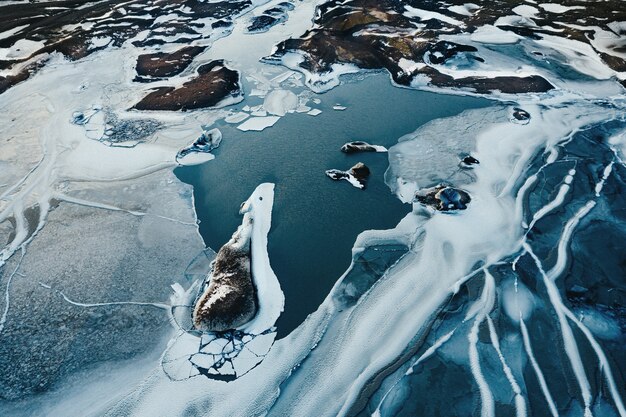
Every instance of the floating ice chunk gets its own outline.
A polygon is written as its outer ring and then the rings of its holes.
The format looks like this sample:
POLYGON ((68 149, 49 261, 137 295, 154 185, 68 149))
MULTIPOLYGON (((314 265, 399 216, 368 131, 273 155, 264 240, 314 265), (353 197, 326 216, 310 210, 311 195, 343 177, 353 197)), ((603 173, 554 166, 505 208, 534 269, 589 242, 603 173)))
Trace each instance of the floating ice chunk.
POLYGON ((539 11, 538 9, 532 6, 523 4, 523 5, 516 6, 516 7, 512 9, 513 12, 518 15, 530 19, 535 18, 539 11))
POLYGON ((209 152, 216 148, 220 145, 222 138, 222 134, 220 130, 215 128, 210 130, 204 129, 200 137, 190 145, 179 151, 176 157, 176 159, 180 165, 193 165, 205 162, 214 158, 209 152))
POLYGON ((546 11, 552 13, 560 14, 571 10, 580 9, 585 9, 585 7, 583 6, 565 6, 560 4, 554 3, 539 3, 541 4, 537 5, 546 11))
POLYGON ((458 14, 466 16, 472 16, 476 11, 480 9, 480 6, 477 5, 473 3, 466 3, 462 5, 456 5, 448 7, 447 9, 452 12, 458 14))
POLYGON ((244 112, 237 112, 226 117, 224 120, 227 123, 237 124, 247 119, 250 115, 244 112))
POLYGON ((337 104, 333 106, 333 109, 337 111, 342 111, 347 109, 348 108, 339 104, 337 104))
POLYGON ((254 90, 253 88, 249 94, 250 96, 263 97, 268 93, 268 90, 261 89, 257 89, 255 88, 254 90))
POLYGON ((279 85, 291 77, 295 74, 297 74, 295 72, 290 70, 278 75, 270 80, 271 83, 275 85, 279 85))
POLYGON ((270 92, 265 98, 263 105, 264 109, 271 114, 279 116, 284 116, 287 112, 296 110, 298 106, 298 98, 292 91, 278 89, 270 92))
POLYGON ((307 114, 312 116, 316 116, 322 113, 322 111, 314 108, 314 109, 311 110, 307 112, 307 114))
POLYGON ((264 117, 268 115, 267 111, 263 110, 256 110, 258 111, 254 111, 250 114, 253 116, 260 117, 264 117))
POLYGON ((236 128, 240 130, 245 131, 261 131, 265 129, 274 125, 280 118, 276 116, 267 116, 265 117, 253 117, 247 120, 236 128))
POLYGON ((296 110, 297 113, 306 113, 310 111, 311 111, 311 107, 305 105, 301 105, 297 107, 296 110))
POLYGON ((362 141, 352 141, 354 142, 349 142, 345 144, 341 147, 341 151, 345 153, 366 152, 387 152, 387 148, 383 146, 377 145, 372 145, 366 142, 362 141))

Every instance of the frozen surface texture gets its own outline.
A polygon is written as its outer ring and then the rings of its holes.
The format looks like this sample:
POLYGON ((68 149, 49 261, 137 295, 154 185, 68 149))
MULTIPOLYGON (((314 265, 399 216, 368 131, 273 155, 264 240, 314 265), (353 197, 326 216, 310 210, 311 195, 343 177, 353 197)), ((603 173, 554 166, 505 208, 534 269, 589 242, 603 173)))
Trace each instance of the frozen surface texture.
MULTIPOLYGON (((504 0, 464 2, 349 0, 255 1, 137 0, 125 1, 10 1, 0 4, 0 226, 0 415, 259 416, 625 416, 626 291, 624 258, 626 191, 626 9, 620 0, 539 3, 504 0), (277 130, 299 117, 343 117, 351 112, 348 98, 327 103, 322 93, 348 80, 358 83, 361 72, 386 70, 395 86, 451 94, 490 97, 494 105, 411 127, 390 149, 356 140, 332 151, 345 158, 356 152, 387 152, 389 167, 384 177, 390 193, 413 209, 392 230, 364 230, 354 242, 351 264, 319 306, 299 327, 278 340, 275 326, 285 304, 280 282, 298 282, 299 276, 276 277, 266 248, 272 227, 297 207, 275 209, 280 183, 268 174, 241 207, 242 223, 234 238, 255 300, 242 319, 217 328, 193 328, 193 307, 206 288, 217 287, 221 265, 200 237, 191 188, 181 183, 171 171, 180 164, 213 163, 231 138, 220 133, 228 122, 247 135, 277 130)), ((327 181, 328 186, 364 194, 369 168, 358 164, 349 171, 328 170, 330 178, 348 180, 362 192, 327 181)), ((293 230, 293 245, 308 237, 305 231, 293 230)), ((320 123, 319 148, 330 133, 320 123)), ((215 181, 238 181, 228 171, 215 181)))

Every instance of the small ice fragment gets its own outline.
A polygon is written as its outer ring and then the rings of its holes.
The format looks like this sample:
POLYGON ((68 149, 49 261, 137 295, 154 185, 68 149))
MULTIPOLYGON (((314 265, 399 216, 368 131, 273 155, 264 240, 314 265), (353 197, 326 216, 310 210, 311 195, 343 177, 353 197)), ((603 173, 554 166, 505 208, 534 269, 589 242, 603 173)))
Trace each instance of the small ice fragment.
POLYGON ((347 109, 348 108, 339 104, 337 104, 333 106, 333 109, 338 111, 342 111, 347 109))
POLYGON ((240 130, 245 131, 251 131, 249 130, 257 131, 261 131, 265 129, 274 125, 280 118, 276 116, 268 116, 264 117, 253 117, 247 120, 236 128, 240 130))
POLYGON ((316 116, 322 113, 322 111, 318 109, 313 109, 309 111, 308 110, 307 114, 312 116, 316 116))
POLYGON ((225 122, 234 124, 242 122, 249 117, 249 114, 248 114, 244 112, 239 112, 228 116, 224 119, 225 122))
POLYGON ((268 92, 267 90, 257 89, 252 89, 249 95, 251 96, 264 97, 268 92))
POLYGON ((306 113, 310 111, 311 109, 311 107, 303 105, 300 105, 296 110, 296 112, 301 113, 306 113))

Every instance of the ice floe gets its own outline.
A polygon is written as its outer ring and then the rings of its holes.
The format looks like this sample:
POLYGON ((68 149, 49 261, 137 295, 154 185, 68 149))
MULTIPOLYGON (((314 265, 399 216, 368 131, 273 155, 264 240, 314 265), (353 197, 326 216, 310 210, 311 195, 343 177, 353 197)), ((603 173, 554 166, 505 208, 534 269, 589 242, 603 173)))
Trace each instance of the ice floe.
POLYGON ((241 124, 237 126, 238 129, 244 131, 261 131, 269 127, 271 127, 281 118, 277 116, 266 116, 264 117, 252 117, 246 120, 241 124))

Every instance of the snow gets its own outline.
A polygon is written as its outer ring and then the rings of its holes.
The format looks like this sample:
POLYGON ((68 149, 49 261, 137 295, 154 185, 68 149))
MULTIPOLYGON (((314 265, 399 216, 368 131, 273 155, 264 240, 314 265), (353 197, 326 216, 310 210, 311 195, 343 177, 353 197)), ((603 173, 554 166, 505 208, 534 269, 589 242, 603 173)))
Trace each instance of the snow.
POLYGON ((398 66, 407 74, 412 74, 426 66, 424 63, 418 63, 414 61, 409 60, 405 58, 401 58, 398 62, 398 66))
POLYGON ((480 8, 481 7, 473 3, 466 3, 462 5, 458 5, 450 6, 446 9, 452 12, 460 15, 469 16, 473 16, 480 8))
POLYGON ((537 5, 546 11, 551 12, 549 13, 561 14, 571 10, 584 9, 586 8, 583 6, 566 6, 556 3, 541 3, 537 5))
POLYGON ((535 18, 539 11, 538 9, 534 7, 529 5, 524 4, 515 7, 512 10, 514 13, 520 16, 531 19, 531 18, 535 18))
POLYGON ((27 25, 21 25, 13 28, 4 32, 0 32, 0 40, 8 38, 18 33, 27 27, 29 26, 27 25))
POLYGON ((505 31, 495 26, 489 25, 480 26, 476 31, 472 33, 470 39, 476 42, 490 44, 512 44, 518 42, 521 38, 520 36, 513 33, 509 31, 505 31))
POLYGON ((461 27, 465 27, 464 23, 458 20, 440 13, 416 8, 406 5, 403 15, 410 18, 412 17, 416 17, 423 21, 433 20, 432 19, 441 21, 448 24, 461 27))
POLYGON ((30 57, 34 53, 45 46, 45 41, 35 41, 27 39, 18 39, 12 46, 8 48, 0 48, 0 60, 15 60, 24 59, 30 57))
POLYGON ((267 236, 270 230, 274 193, 274 184, 265 183, 258 186, 251 196, 242 206, 240 211, 244 216, 242 224, 252 224, 251 244, 252 274, 258 298, 258 311, 254 319, 239 329, 248 333, 258 334, 272 327, 284 309, 284 296, 277 278, 271 267, 267 247, 267 236))

